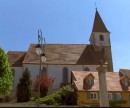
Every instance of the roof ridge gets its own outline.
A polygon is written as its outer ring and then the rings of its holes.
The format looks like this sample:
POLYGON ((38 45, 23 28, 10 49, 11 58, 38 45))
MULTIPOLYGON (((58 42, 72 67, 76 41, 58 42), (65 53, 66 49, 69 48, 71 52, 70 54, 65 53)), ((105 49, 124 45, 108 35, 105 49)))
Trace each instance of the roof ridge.
POLYGON ((121 70, 129 70, 130 72, 130 69, 118 69, 121 70))
POLYGON ((28 51, 8 51, 8 53, 12 52, 16 53, 14 52, 21 53, 26 53, 28 51))
MULTIPOLYGON (((64 44, 55 44, 51 43, 53 44, 50 43, 45 45, 91 45, 89 44, 66 44, 68 43, 64 44)), ((31 43, 30 45, 37 45, 35 43, 31 43)))
POLYGON ((27 51, 8 51, 7 54, 12 53, 27 53, 27 51))

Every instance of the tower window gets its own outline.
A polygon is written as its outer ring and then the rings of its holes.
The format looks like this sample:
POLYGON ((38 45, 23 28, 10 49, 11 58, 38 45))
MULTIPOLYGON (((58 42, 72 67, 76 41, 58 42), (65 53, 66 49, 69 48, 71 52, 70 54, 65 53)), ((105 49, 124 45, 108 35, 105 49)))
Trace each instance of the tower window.
POLYGON ((63 83, 68 83, 68 69, 69 68, 65 67, 63 69, 63 83))
POLYGON ((103 35, 100 35, 100 41, 104 41, 104 39, 103 35))

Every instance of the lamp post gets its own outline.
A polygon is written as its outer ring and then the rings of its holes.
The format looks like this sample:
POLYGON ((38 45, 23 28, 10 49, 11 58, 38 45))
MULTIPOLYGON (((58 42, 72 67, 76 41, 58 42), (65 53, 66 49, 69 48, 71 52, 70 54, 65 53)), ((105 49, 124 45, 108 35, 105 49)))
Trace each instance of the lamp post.
POLYGON ((42 62, 46 62, 46 58, 47 60, 45 53, 42 51, 44 50, 45 38, 42 37, 42 31, 40 30, 38 30, 38 43, 35 48, 36 52, 36 53, 40 58, 40 64, 39 71, 38 84, 38 101, 37 105, 39 108, 39 103, 40 99, 39 101, 40 95, 40 82, 41 70, 41 66, 42 62), (42 43, 43 41, 44 38, 44 44, 42 43))

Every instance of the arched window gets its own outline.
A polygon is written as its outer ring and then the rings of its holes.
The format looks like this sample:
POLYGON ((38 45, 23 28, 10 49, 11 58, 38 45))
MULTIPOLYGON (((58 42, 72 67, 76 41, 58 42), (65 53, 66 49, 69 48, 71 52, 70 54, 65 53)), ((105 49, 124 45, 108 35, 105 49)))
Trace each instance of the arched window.
POLYGON ((47 70, 46 67, 42 67, 42 69, 41 74, 45 74, 46 75, 47 74, 47 70))
POLYGON ((90 70, 87 66, 86 68, 85 66, 84 71, 90 71, 90 70))
POLYGON ((103 35, 100 35, 100 41, 104 41, 104 39, 103 35))
POLYGON ((63 69, 63 83, 68 83, 68 69, 69 68, 65 67, 63 69))

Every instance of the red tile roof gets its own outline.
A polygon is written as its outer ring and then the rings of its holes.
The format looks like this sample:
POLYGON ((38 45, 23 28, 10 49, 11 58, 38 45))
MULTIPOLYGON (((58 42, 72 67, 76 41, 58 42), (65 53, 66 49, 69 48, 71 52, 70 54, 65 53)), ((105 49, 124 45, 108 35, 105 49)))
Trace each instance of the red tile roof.
POLYGON ((85 78, 87 78, 91 76, 94 78, 93 74, 91 73, 85 76, 85 78))
MULTIPOLYGON (((94 72, 80 71, 72 71, 72 74, 76 80, 75 79, 74 83, 79 91, 99 91, 99 81, 98 72, 94 72), (84 89, 83 88, 83 79, 84 79, 86 75, 90 74, 90 73, 95 77, 94 80, 94 84, 91 88, 86 90, 84 89)), ((130 91, 130 88, 125 89, 124 86, 122 86, 120 82, 119 73, 117 72, 106 72, 107 87, 107 90, 110 91, 123 91, 125 90, 130 91)))
MULTIPOLYGON (((82 65, 99 65, 100 63, 101 57, 102 59, 103 53, 99 50, 94 50, 94 46, 90 45, 80 44, 46 44, 44 49, 47 57, 47 61, 45 62, 48 64, 65 64, 82 65)), ((27 64, 39 64, 39 57, 36 53, 35 50, 35 46, 38 44, 30 44, 30 46, 27 52, 23 52, 11 51, 7 53, 8 55, 9 62, 11 66, 17 67, 22 66, 22 63, 27 64)), ((105 61, 105 58, 104 59, 105 61)))
POLYGON ((22 63, 26 54, 26 52, 20 52, 14 51, 10 51, 6 54, 8 55, 8 60, 11 67, 21 67, 23 64, 22 63))
MULTIPOLYGON (((101 51, 94 51, 94 49, 90 46, 92 45, 78 44, 46 44, 45 47, 45 51, 47 58, 47 59, 46 63, 49 64, 75 64, 80 65, 85 64, 94 65, 98 65, 102 56, 102 55, 101 51)), ((35 52, 35 48, 36 44, 31 44, 27 53, 23 62, 24 63, 37 63, 35 64, 39 63, 39 56, 37 56, 35 52)))

